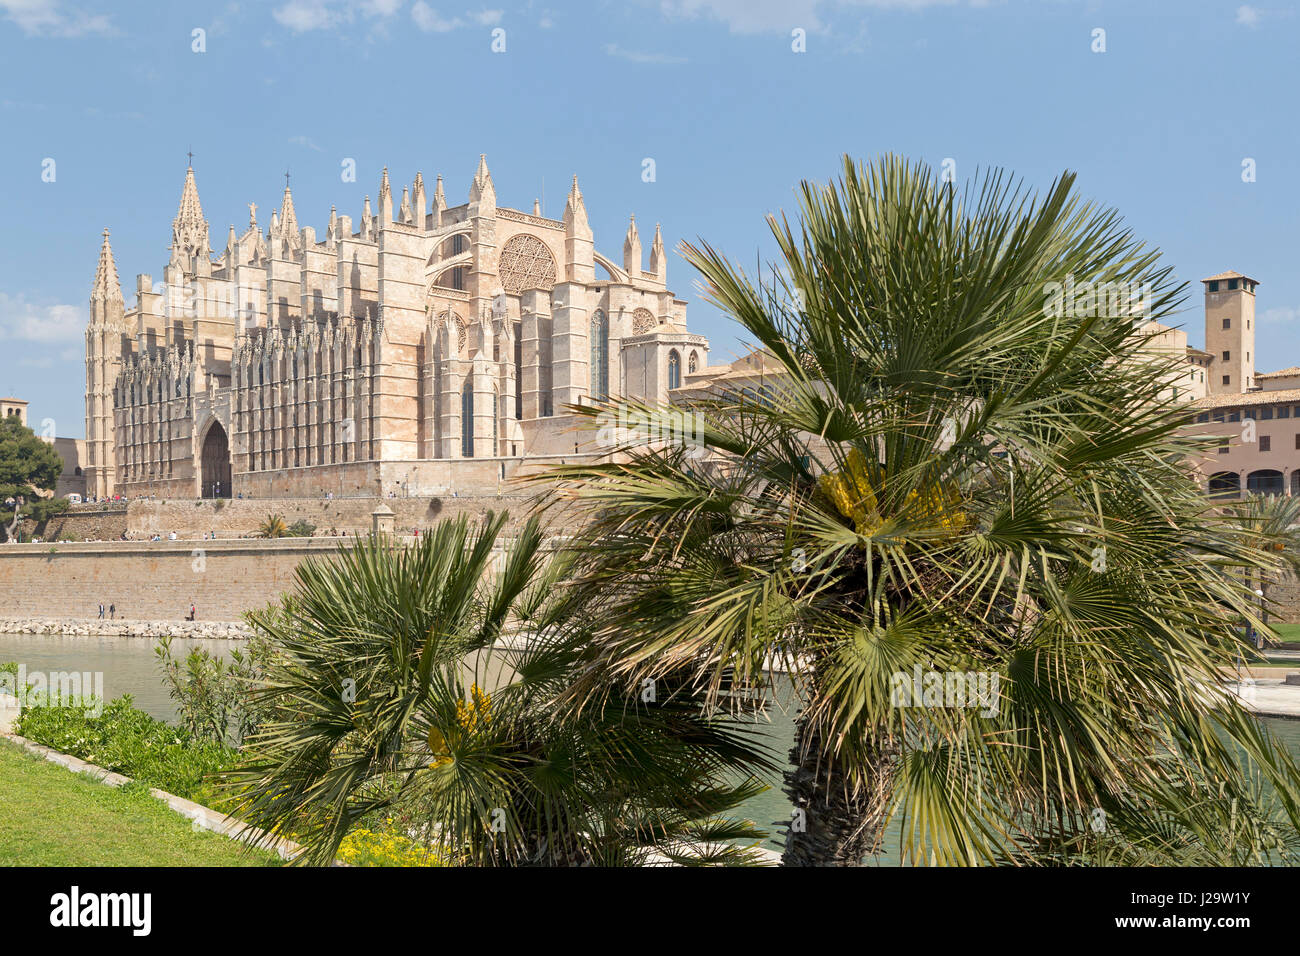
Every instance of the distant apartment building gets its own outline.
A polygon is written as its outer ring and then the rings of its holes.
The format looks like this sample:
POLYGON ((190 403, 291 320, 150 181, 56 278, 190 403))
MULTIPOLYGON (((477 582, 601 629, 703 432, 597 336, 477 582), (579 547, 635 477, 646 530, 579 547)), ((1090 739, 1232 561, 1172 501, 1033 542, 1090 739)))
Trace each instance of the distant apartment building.
MULTIPOLYGON (((1188 433, 1219 439, 1212 453, 1197 463, 1208 491, 1216 497, 1235 498, 1244 493, 1300 495, 1300 365, 1269 373, 1257 373, 1255 298, 1258 281, 1238 272, 1229 271, 1203 279, 1205 302, 1205 392, 1193 399, 1194 418, 1188 433)), ((1189 365, 1202 360, 1189 349, 1189 365)))
MULTIPOLYGON (((1166 397, 1188 402, 1191 416, 1187 433, 1218 439, 1209 455, 1195 462, 1207 491, 1217 497, 1234 498, 1246 493, 1300 495, 1300 365, 1266 373, 1257 373, 1255 296, 1258 281, 1239 272, 1227 271, 1202 280, 1204 288, 1205 349, 1189 347, 1185 331, 1152 321, 1139 328, 1152 355, 1180 359, 1165 377, 1166 397)), ((721 388, 761 395, 783 377, 778 362, 770 355, 758 349, 729 364, 689 370, 681 388, 671 391, 673 403, 686 406, 721 388)))

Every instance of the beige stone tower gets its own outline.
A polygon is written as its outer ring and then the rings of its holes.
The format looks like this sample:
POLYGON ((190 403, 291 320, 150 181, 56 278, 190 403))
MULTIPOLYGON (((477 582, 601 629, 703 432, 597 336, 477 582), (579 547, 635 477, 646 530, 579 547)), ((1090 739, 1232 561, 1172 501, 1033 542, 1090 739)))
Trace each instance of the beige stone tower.
POLYGON ((113 389, 120 370, 125 337, 128 333, 123 296, 109 238, 109 231, 105 228, 97 270, 90 299, 90 318, 86 333, 86 494, 101 497, 113 494, 116 465, 114 435, 114 410, 113 389))
POLYGON ((1255 289, 1258 282, 1236 271, 1227 271, 1202 280, 1205 285, 1206 350, 1212 355, 1208 385, 1208 394, 1242 393, 1255 388, 1255 289))

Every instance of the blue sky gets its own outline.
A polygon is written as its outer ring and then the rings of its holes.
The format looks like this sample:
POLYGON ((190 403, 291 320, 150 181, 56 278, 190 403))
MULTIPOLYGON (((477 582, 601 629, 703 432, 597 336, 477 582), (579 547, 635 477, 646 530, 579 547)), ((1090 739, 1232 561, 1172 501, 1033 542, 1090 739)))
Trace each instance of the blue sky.
MULTIPOLYGON (((109 226, 124 289, 143 271, 160 278, 190 148, 214 248, 223 248, 228 223, 243 228, 253 201, 265 229, 289 168, 299 221, 323 234, 331 202, 357 219, 385 164, 396 186, 442 173, 450 204, 463 202, 479 153, 486 152, 501 203, 525 209, 544 192, 545 213, 558 217, 570 177, 579 174, 598 248, 619 262, 628 214, 636 214, 646 249, 656 220, 668 246, 700 235, 747 266, 772 254, 763 214, 793 206, 797 182, 834 176, 840 156, 898 152, 939 164, 951 157, 959 179, 986 165, 1005 165, 1041 189, 1065 168, 1077 171, 1081 193, 1118 208, 1138 235, 1160 248, 1185 281, 1233 267, 1260 280, 1258 353, 1262 370, 1300 363, 1300 274, 1297 269, 1300 125, 1295 122, 1300 15, 1282 1, 1246 5, 1208 0, 951 0, 630 0, 589 3, 423 0, 270 0, 260 3, 136 3, 101 0, 0 0, 0 392, 29 399, 33 419, 53 418, 59 435, 84 435, 82 338, 101 231, 109 226), (343 160, 356 160, 357 182, 341 181, 343 160), (1243 183, 1242 162, 1255 160, 1256 181, 1243 183), (655 160, 655 181, 642 181, 644 159, 655 160), (505 51, 493 52, 493 30, 504 30, 505 51), (806 52, 792 50, 795 29, 806 35, 806 52), (1105 30, 1105 52, 1093 52, 1096 29, 1105 30), (54 182, 41 179, 47 159, 54 159, 54 182), (196 28, 204 30, 205 52, 194 52, 196 28)), ((726 361, 742 347, 739 329, 699 299, 690 269, 673 253, 668 284, 690 302, 690 323, 713 340, 713 361, 726 361)), ((1198 284, 1183 317, 1194 345, 1203 341, 1198 284)))

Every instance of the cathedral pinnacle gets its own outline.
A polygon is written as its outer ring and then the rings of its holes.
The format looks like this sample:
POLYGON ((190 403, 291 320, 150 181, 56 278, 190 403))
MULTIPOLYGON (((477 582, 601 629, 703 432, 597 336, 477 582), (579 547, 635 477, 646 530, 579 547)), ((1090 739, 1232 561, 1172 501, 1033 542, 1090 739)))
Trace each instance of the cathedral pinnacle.
POLYGON ((578 182, 578 177, 574 175, 571 188, 567 198, 563 217, 567 230, 574 235, 583 235, 590 239, 590 230, 584 201, 578 182))
POLYGON ((393 201, 387 166, 384 167, 378 198, 380 223, 381 229, 393 221, 393 201))
POLYGON ((92 292, 92 301, 97 300, 103 302, 115 301, 122 302, 122 294, 118 274, 109 238, 109 230, 105 228, 102 234, 101 250, 92 292))
POLYGON ((488 202, 495 206, 495 188, 486 161, 485 154, 480 154, 479 162, 475 172, 469 193, 470 202, 488 202))
POLYGON ((641 270, 641 246, 634 216, 631 216, 629 225, 624 244, 624 269, 631 276, 637 276, 641 270))
POLYGON ((666 257, 661 232, 660 224, 656 223, 655 232, 650 254, 650 270, 660 282, 666 281, 666 257))

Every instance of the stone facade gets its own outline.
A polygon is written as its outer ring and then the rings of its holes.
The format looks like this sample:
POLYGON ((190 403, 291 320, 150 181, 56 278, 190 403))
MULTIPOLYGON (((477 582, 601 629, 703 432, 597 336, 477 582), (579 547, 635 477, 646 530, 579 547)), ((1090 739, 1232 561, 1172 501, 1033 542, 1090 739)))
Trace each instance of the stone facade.
POLYGON ((635 221, 625 235, 622 268, 596 250, 576 176, 560 221, 499 205, 487 162, 481 156, 465 204, 448 207, 439 176, 430 199, 420 173, 397 204, 385 169, 374 211, 367 196, 359 224, 332 209, 322 241, 311 227, 299 227, 288 182, 266 232, 257 224, 255 204, 242 235, 231 225, 223 253, 213 256, 193 169, 187 170, 162 283, 138 275, 133 308, 126 309, 106 229, 91 299, 86 341, 86 494, 206 497, 409 493, 483 493, 537 462, 598 453, 567 407, 614 395, 660 403, 682 382, 683 371, 707 363, 708 341, 686 330, 686 306, 666 286, 666 254, 657 225, 646 270, 635 221))
POLYGON ((5 590, 0 602, 0 619, 49 618, 53 612, 64 618, 96 619, 99 602, 116 605, 116 617, 143 621, 180 620, 186 616, 191 602, 196 605, 199 620, 237 621, 244 611, 262 607, 292 588, 296 568, 305 557, 331 555, 347 539, 283 539, 274 541, 128 542, 89 544, 18 544, 5 546, 0 566, 0 586, 5 590))

